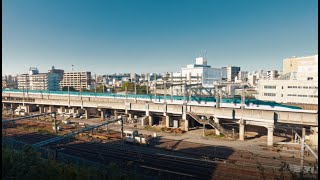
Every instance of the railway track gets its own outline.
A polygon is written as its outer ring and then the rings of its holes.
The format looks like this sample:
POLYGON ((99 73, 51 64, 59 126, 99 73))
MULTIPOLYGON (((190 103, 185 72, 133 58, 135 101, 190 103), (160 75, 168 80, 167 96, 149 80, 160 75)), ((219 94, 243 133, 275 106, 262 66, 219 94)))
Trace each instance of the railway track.
MULTIPOLYGON (((155 176, 174 176, 181 179, 210 179, 214 177, 217 178, 219 177, 225 179, 255 179, 260 178, 261 174, 257 169, 257 164, 253 163, 253 160, 245 161, 242 159, 242 167, 235 161, 227 160, 224 164, 224 159, 220 159, 221 161, 204 160, 202 155, 184 152, 179 152, 168 150, 159 150, 159 148, 154 148, 131 145, 123 145, 116 143, 82 143, 69 144, 59 145, 67 142, 65 139, 64 142, 50 144, 50 148, 56 149, 60 152, 81 157, 90 160, 95 160, 103 164, 111 162, 116 162, 124 166, 131 161, 138 169, 138 171, 155 176), (243 164, 247 164, 244 167, 243 164)), ((32 144, 40 142, 54 137, 53 135, 49 135, 33 133, 27 136, 25 135, 13 136, 14 139, 32 144)), ((263 165, 274 165, 275 160, 266 160, 265 157, 259 157, 263 165)), ((265 173, 270 175, 270 171, 265 173)))

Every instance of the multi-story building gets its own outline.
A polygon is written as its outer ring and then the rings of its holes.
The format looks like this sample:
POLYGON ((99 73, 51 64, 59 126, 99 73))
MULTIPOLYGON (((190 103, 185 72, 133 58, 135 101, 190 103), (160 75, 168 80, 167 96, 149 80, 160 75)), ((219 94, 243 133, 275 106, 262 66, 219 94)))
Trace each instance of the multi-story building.
POLYGON ((290 58, 287 58, 283 60, 283 74, 287 74, 288 73, 302 71, 317 72, 318 67, 318 55, 314 55, 312 56, 298 57, 294 56, 290 58))
POLYGON ((229 67, 226 67, 227 71, 227 81, 234 81, 236 76, 237 76, 240 70, 240 67, 231 66, 227 66, 229 67))
POLYGON ((53 65, 51 70, 48 70, 48 73, 54 73, 58 74, 59 81, 61 81, 63 77, 64 71, 64 70, 59 69, 55 69, 55 68, 53 65))
POLYGON ((279 75, 278 71, 276 70, 270 70, 272 71, 267 71, 266 74, 266 79, 271 79, 269 80, 277 78, 279 75))
MULTIPOLYGON (((173 84, 172 89, 173 94, 177 95, 181 95, 185 93, 184 87, 183 89, 184 84, 189 85, 202 86, 206 88, 211 88, 219 82, 226 80, 227 76, 227 69, 225 68, 213 68, 209 65, 207 64, 207 60, 203 57, 198 57, 200 58, 196 58, 196 63, 187 65, 187 67, 183 68, 182 67, 180 72, 172 73, 165 73, 162 78, 162 79, 166 79, 167 82, 173 84)), ((172 90, 168 91, 166 92, 172 92, 170 91, 172 90)))
MULTIPOLYGON (((296 65, 295 69, 292 68, 288 70, 288 59, 284 59, 283 64, 283 72, 288 72, 280 77, 281 78, 270 80, 259 80, 258 87, 258 94, 257 98, 261 100, 272 101, 283 103, 311 104, 318 104, 318 70, 313 68, 318 66, 318 59, 313 59, 313 62, 308 58, 307 64, 303 63, 296 65), (313 67, 309 66, 311 63, 313 67), (293 73, 289 71, 294 70, 293 73)), ((302 59, 304 62, 304 58, 295 58, 298 59, 302 59)), ((312 57, 319 57, 317 55, 312 57)))
POLYGON ((202 85, 205 87, 212 87, 214 84, 227 78, 227 70, 223 68, 212 68, 211 66, 207 65, 207 59, 203 57, 198 57, 200 58, 196 58, 196 63, 194 64, 190 64, 185 68, 181 68, 181 72, 180 73, 176 73, 176 78, 186 77, 187 82, 188 81, 192 81, 196 83, 198 83, 199 77, 200 77, 202 85))
POLYGON ((60 87, 61 89, 64 87, 72 87, 79 91, 83 89, 90 89, 91 87, 91 72, 65 72, 63 76, 62 81, 60 81, 60 87))
POLYGON ((36 68, 30 68, 29 73, 30 74, 24 74, 18 75, 17 79, 18 83, 18 89, 33 90, 47 90, 56 91, 60 89, 59 86, 59 75, 56 73, 39 73, 38 69, 36 68))
POLYGON ((248 80, 248 72, 246 71, 239 71, 238 75, 235 77, 235 81, 238 82, 247 82, 248 80))

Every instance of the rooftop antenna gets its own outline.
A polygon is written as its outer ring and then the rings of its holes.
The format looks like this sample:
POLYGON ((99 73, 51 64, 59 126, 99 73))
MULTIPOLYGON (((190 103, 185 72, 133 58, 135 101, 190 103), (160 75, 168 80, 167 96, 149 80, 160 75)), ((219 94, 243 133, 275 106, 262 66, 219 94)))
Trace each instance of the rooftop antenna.
POLYGON ((203 58, 206 58, 207 50, 205 50, 203 56, 203 58))
POLYGON ((72 68, 71 68, 73 72, 74 70, 74 65, 72 63, 72 68))

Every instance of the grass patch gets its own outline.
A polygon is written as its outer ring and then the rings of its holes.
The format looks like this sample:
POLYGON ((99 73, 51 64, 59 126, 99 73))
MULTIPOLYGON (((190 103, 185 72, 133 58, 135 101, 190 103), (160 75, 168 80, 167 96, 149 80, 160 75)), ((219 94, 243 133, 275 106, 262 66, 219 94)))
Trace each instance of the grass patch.
POLYGON ((205 133, 205 137, 208 138, 218 138, 218 139, 226 137, 221 133, 219 134, 221 135, 217 135, 216 136, 215 131, 208 131, 206 132, 205 133))

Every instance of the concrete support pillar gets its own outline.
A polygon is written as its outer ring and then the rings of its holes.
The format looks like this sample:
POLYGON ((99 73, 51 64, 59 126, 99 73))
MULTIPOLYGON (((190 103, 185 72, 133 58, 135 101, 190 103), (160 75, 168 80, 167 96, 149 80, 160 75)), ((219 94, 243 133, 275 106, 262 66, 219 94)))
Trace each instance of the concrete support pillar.
POLYGON ((101 112, 100 117, 101 115, 101 120, 102 120, 106 119, 104 118, 105 114, 104 110, 101 109, 100 114, 101 112))
POLYGON ((30 105, 25 105, 25 111, 26 113, 30 113, 30 108, 31 110, 30 105))
POLYGON ((244 141, 245 131, 244 132, 245 126, 245 121, 242 119, 241 118, 239 125, 239 140, 244 141))
POLYGON ((44 113, 44 107, 43 106, 39 106, 39 111, 40 115, 42 113, 44 113))
POLYGON ((53 106, 49 106, 49 112, 53 112, 54 111, 54 107, 53 106))
POLYGON ((274 129, 275 128, 271 127, 266 128, 268 129, 267 140, 267 144, 268 146, 272 146, 273 144, 273 133, 274 129))
POLYGON ((186 118, 184 121, 185 121, 184 126, 185 124, 185 131, 188 131, 189 127, 189 122, 186 118))
POLYGON ((62 113, 66 112, 65 111, 65 107, 64 106, 60 107, 61 114, 62 113))
POLYGON ((310 139, 312 143, 312 146, 318 147, 318 127, 310 127, 311 132, 310 139))
POLYGON ((118 113, 117 110, 114 110, 114 116, 117 117, 118 117, 118 113))
POLYGON ((89 113, 88 115, 89 112, 87 108, 84 108, 85 114, 85 119, 88 119, 89 117, 89 113))
POLYGON ((149 120, 149 125, 152 126, 153 124, 153 120, 152 116, 148 116, 149 120))
POLYGON ((167 128, 169 128, 170 124, 170 116, 164 116, 166 117, 165 122, 167 128))
POLYGON ((182 110, 182 119, 185 120, 187 119, 187 106, 185 105, 183 105, 182 110))
POLYGON ((147 122, 149 118, 149 116, 147 116, 141 119, 141 125, 143 126, 147 125, 147 122))
POLYGON ((128 113, 128 120, 131 120, 132 118, 132 114, 130 113, 128 113))
POLYGON ((167 116, 167 104, 164 104, 163 109, 163 116, 167 116))
POLYGON ((129 110, 131 110, 131 103, 127 102, 125 102, 125 114, 128 114, 129 110))
MULTIPOLYGON (((220 131, 217 129, 215 129, 215 134, 218 136, 220 136, 220 131)), ((216 117, 214 117, 214 122, 218 124, 219 124, 219 119, 216 117)))

